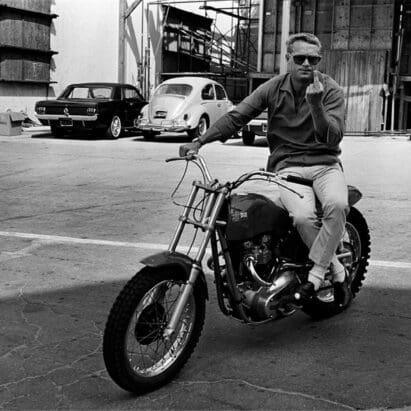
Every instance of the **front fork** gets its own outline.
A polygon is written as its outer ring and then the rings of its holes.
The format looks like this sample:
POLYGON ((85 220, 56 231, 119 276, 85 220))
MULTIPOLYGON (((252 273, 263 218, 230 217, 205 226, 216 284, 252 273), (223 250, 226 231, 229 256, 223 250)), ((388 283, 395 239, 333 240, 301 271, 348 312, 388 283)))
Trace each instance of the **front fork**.
POLYGON ((170 339, 175 332, 184 309, 194 289, 195 284, 199 275, 202 270, 201 266, 201 262, 205 254, 211 236, 215 229, 218 216, 224 202, 227 192, 226 188, 218 190, 209 189, 200 183, 195 182, 182 215, 180 216, 180 220, 169 248, 169 252, 175 252, 185 226, 188 223, 202 229, 205 234, 194 259, 188 279, 184 285, 183 290, 177 300, 169 322, 164 330, 163 335, 164 339, 170 339), (202 213, 201 220, 197 221, 189 217, 196 196, 200 188, 204 189, 208 193, 206 202, 202 213))

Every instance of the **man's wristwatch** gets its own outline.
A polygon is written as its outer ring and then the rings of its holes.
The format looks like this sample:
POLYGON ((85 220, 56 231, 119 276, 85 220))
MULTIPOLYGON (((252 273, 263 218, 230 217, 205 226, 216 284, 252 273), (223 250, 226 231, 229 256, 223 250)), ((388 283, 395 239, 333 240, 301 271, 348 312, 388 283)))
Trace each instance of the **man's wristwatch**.
POLYGON ((201 141, 199 137, 195 138, 191 141, 194 143, 199 143, 201 147, 203 144, 204 146, 204 142, 201 141))

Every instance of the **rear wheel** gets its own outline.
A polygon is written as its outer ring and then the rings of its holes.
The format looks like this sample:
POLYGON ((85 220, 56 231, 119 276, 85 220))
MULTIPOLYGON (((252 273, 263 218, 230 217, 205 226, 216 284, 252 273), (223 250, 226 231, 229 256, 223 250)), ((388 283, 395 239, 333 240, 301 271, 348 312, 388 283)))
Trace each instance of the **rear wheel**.
POLYGON ((142 393, 152 390, 167 383, 177 374, 187 361, 192 353, 197 343, 203 327, 205 315, 205 296, 200 287, 196 286, 185 307, 174 334, 167 340, 163 335, 164 330, 169 321, 177 300, 183 289, 184 281, 174 272, 170 269, 149 269, 145 268, 128 282, 117 298, 112 308, 105 328, 103 346, 103 354, 107 370, 112 379, 123 389, 131 392, 142 393))
POLYGON ((255 138, 255 134, 253 131, 245 130, 245 128, 242 132, 242 140, 244 145, 251 146, 254 144, 255 138))
POLYGON ((60 127, 56 126, 51 126, 51 132, 53 135, 53 136, 58 138, 62 137, 66 134, 64 129, 60 127))
POLYGON ((190 138, 197 138, 203 135, 208 129, 209 125, 208 118, 204 115, 200 117, 199 122, 196 128, 193 129, 188 131, 188 134, 190 138))
POLYGON ((119 138, 122 132, 122 123, 120 118, 118 115, 114 115, 112 118, 110 125, 106 131, 106 137, 110 138, 111 139, 115 139, 119 138))
MULTIPOLYGON (((362 215, 355 207, 351 207, 350 212, 347 217, 346 228, 342 243, 342 248, 339 252, 350 252, 351 256, 343 259, 342 262, 347 268, 347 272, 351 286, 351 290, 354 298, 359 291, 365 278, 370 255, 370 233, 366 221, 362 215)), ((316 297, 313 302, 304 306, 303 309, 307 314, 314 318, 326 318, 339 313, 346 307, 339 308, 334 300, 334 295, 331 282, 327 281, 325 285, 327 287, 318 292, 316 297)))

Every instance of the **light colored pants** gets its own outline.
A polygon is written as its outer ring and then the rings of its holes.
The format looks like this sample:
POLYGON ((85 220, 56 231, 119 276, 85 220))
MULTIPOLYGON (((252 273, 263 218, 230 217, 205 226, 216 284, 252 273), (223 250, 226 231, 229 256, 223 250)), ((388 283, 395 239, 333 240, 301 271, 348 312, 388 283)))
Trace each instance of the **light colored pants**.
POLYGON ((348 192, 343 171, 338 163, 330 166, 320 165, 321 166, 290 167, 279 170, 281 175, 289 174, 313 180, 313 187, 292 183, 287 183, 288 186, 303 195, 302 199, 292 192, 280 187, 281 200, 291 217, 302 239, 309 249, 309 258, 316 264, 328 268, 345 231, 346 215, 348 211, 348 192), (318 220, 316 205, 316 197, 320 201, 323 213, 322 224, 318 220))

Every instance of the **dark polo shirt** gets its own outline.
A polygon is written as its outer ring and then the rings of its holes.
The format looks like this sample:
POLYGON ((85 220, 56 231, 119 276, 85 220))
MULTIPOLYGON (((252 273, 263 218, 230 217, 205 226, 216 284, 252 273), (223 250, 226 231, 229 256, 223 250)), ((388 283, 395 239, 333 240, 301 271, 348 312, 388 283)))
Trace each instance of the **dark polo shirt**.
POLYGON ((329 122, 328 131, 322 135, 318 135, 315 131, 308 102, 304 98, 297 108, 295 102, 290 79, 290 73, 274 77, 256 89, 253 93, 236 106, 236 108, 221 118, 208 130, 207 135, 212 135, 216 139, 225 141, 268 107, 267 139, 270 151, 267 167, 268 171, 277 171, 282 168, 291 166, 329 165, 337 162, 340 151, 339 144, 343 136, 345 108, 343 91, 331 77, 320 73, 320 80, 324 87, 324 92, 322 102, 323 107, 328 116, 329 122))

